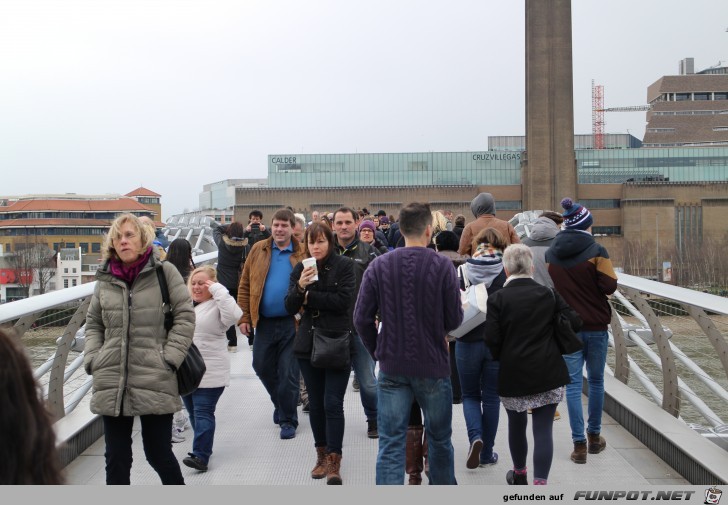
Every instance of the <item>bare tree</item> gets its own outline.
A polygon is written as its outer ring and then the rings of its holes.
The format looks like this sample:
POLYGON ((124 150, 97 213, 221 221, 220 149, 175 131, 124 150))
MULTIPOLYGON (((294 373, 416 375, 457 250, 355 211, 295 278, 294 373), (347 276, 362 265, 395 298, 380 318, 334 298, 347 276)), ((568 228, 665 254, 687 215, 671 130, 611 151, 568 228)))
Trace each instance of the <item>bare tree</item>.
MULTIPOLYGON (((55 252, 50 249, 43 243, 38 240, 36 236, 32 238, 36 239, 24 242, 14 241, 13 246, 14 252, 8 256, 9 262, 14 271, 16 282, 23 291, 26 298, 30 293, 30 288, 35 278, 39 287, 39 293, 42 294, 48 291, 50 283, 55 276, 55 252)), ((32 237, 25 237, 29 239, 32 237)))

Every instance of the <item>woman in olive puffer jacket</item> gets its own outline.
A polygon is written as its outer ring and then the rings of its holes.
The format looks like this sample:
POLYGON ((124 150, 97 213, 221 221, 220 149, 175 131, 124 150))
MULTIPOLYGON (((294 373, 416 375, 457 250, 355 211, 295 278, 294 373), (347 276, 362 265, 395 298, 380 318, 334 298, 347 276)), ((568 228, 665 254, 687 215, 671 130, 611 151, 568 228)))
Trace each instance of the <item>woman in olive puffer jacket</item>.
POLYGON ((173 265, 161 262, 155 257, 152 245, 153 233, 132 214, 122 214, 112 224, 102 250, 107 261, 96 273, 97 281, 87 315, 84 366, 87 373, 93 375, 93 393, 90 407, 92 412, 103 416, 106 448, 106 484, 129 484, 132 460, 131 434, 135 415, 140 417, 146 459, 159 475, 163 484, 184 484, 179 464, 172 450, 171 441, 173 413, 182 408, 177 385, 176 370, 184 360, 194 333, 195 315, 189 293, 178 271, 173 265), (161 269, 166 278, 174 321, 169 333, 165 330, 162 293, 156 269, 161 269))

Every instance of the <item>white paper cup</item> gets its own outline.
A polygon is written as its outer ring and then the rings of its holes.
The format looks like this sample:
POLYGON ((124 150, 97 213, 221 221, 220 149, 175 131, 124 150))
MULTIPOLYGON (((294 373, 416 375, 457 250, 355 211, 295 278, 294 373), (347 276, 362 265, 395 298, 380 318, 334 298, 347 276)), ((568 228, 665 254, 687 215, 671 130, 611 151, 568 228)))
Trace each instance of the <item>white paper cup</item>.
POLYGON ((302 260, 302 262, 304 266, 304 268, 312 267, 316 270, 316 274, 312 278, 313 281, 318 281, 317 267, 316 263, 316 259, 311 257, 312 258, 306 258, 302 260))

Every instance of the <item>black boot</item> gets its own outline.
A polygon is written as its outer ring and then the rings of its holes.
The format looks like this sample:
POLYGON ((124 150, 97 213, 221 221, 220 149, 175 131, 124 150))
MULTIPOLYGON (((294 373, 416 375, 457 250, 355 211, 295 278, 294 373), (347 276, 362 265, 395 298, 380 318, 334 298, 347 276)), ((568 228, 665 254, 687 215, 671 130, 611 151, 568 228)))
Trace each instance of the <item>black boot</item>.
POLYGON ((506 480, 509 485, 528 485, 527 474, 516 474, 514 470, 509 470, 507 473, 506 480))

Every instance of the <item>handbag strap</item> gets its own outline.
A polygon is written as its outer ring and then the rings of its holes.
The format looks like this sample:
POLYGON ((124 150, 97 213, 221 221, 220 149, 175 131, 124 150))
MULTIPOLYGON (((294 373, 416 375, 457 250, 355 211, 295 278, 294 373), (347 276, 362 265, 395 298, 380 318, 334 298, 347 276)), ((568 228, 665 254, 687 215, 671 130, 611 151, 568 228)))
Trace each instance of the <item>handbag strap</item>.
POLYGON ((161 291, 163 303, 164 321, 164 328, 168 331, 172 328, 173 322, 173 313, 172 315, 170 300, 168 287, 165 274, 162 266, 156 268, 156 272, 161 291))

